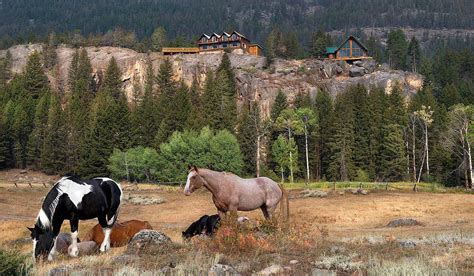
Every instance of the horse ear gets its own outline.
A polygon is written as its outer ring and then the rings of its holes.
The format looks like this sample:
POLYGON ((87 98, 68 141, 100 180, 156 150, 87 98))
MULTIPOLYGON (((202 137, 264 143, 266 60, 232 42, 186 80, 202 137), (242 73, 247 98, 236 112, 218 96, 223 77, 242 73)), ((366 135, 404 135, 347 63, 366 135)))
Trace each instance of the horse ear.
POLYGON ((34 228, 27 227, 27 228, 32 234, 34 232, 34 228))
POLYGON ((192 168, 192 167, 189 163, 188 165, 188 170, 191 170, 192 168))
POLYGON ((197 173, 198 173, 198 168, 195 166, 193 166, 194 171, 197 173))

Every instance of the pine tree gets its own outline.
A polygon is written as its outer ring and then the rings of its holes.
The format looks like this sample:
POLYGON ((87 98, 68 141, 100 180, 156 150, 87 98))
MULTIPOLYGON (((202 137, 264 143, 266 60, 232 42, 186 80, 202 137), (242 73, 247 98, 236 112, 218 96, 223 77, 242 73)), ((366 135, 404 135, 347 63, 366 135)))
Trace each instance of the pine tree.
POLYGON ((3 120, 1 112, 0 114, 0 169, 3 169, 7 167, 8 150, 7 146, 8 138, 6 131, 6 125, 5 127, 3 120))
POLYGON ((65 118, 61 106, 59 97, 54 93, 52 93, 50 103, 47 119, 47 124, 44 142, 41 151, 41 162, 43 170, 47 173, 55 174, 64 172, 66 160, 66 145, 67 139, 65 122, 65 118))
POLYGON ((114 148, 123 149, 127 148, 130 144, 131 131, 130 124, 130 116, 127 103, 126 98, 117 80, 120 80, 121 74, 113 57, 109 64, 104 77, 104 84, 92 104, 90 121, 81 151, 81 157, 79 171, 82 176, 89 177, 103 175, 108 175, 107 169, 108 159, 114 148))
POLYGON ((371 110, 368 104, 368 96, 367 91, 364 86, 358 85, 353 87, 347 92, 352 99, 354 106, 354 114, 355 118, 354 131, 355 136, 354 145, 354 162, 357 168, 363 170, 371 176, 372 166, 370 153, 369 132, 370 126, 373 122, 371 116, 371 110))
POLYGON ((211 71, 209 71, 206 76, 206 82, 204 87, 203 100, 203 108, 205 119, 206 124, 213 129, 217 129, 219 125, 222 120, 222 113, 220 109, 222 98, 216 86, 214 73, 211 71))
POLYGON ((10 99, 6 104, 3 110, 2 119, 2 128, 5 132, 5 145, 6 149, 5 158, 5 163, 4 161, 6 167, 11 167, 15 166, 16 162, 15 155, 15 138, 13 126, 15 118, 14 113, 15 115, 15 103, 10 99))
POLYGON ((47 132, 48 114, 50 103, 51 96, 50 93, 44 93, 38 102, 35 113, 34 122, 34 127, 32 132, 29 138, 28 145, 28 163, 32 165, 36 169, 40 169, 42 164, 41 161, 41 151, 47 132))
POLYGON ((205 125, 203 110, 203 105, 202 98, 199 85, 196 78, 194 78, 189 92, 190 96, 191 110, 186 123, 186 128, 192 130, 198 131, 202 129, 205 125))
POLYGON ((333 108, 333 103, 331 98, 329 94, 324 90, 319 90, 316 96, 314 109, 317 116, 319 120, 318 137, 315 150, 316 154, 316 169, 315 167, 316 174, 316 178, 319 179, 327 174, 327 170, 329 163, 329 149, 328 144, 331 131, 332 122, 334 113, 333 108))
POLYGON ((191 108, 190 104, 189 93, 187 86, 182 81, 177 92, 169 103, 170 107, 170 111, 166 114, 164 119, 162 120, 155 139, 155 144, 157 147, 168 140, 168 139, 174 131, 180 131, 184 130, 188 117, 190 108, 191 108))
POLYGON ((41 57, 39 53, 35 51, 29 57, 23 74, 24 88, 29 95, 36 99, 40 98, 43 92, 49 88, 48 81, 43 69, 41 62, 41 57))
POLYGON ((396 124, 388 124, 383 126, 382 125, 382 129, 383 139, 381 144, 380 155, 380 165, 378 169, 379 178, 385 181, 399 181, 405 179, 406 175, 406 166, 407 164, 405 150, 403 134, 401 126, 396 124))
POLYGON ((285 43, 286 50, 285 55, 286 58, 295 59, 299 58, 300 54, 300 50, 299 41, 296 35, 296 33, 292 32, 286 34, 284 43, 285 43))
POLYGON ((28 142, 29 138, 32 128, 32 123, 30 117, 28 113, 29 105, 31 105, 30 101, 22 101, 15 106, 14 116, 12 128, 15 144, 15 160, 17 161, 17 165, 22 168, 26 167, 28 159, 28 142))
POLYGON ((280 113, 288 107, 287 97, 286 96, 281 89, 279 89, 273 104, 272 106, 271 113, 270 117, 273 122, 279 117, 280 113))
MULTIPOLYGON (((175 97, 176 91, 176 84, 173 78, 173 70, 171 61, 169 59, 165 59, 165 61, 160 65, 157 77, 156 78, 156 83, 159 89, 158 102, 158 111, 160 115, 160 118, 164 118, 168 113, 172 112, 171 107, 171 100, 175 97)), ((161 125, 161 120, 159 120, 157 125, 161 125)))
POLYGON ((330 42, 330 37, 321 29, 312 35, 311 40, 310 54, 312 57, 319 58, 324 57, 326 53, 326 47, 328 47, 330 42))
POLYGON ((355 138, 354 127, 355 121, 354 112, 354 108, 350 98, 347 94, 340 94, 336 97, 333 126, 333 131, 328 144, 330 151, 328 173, 331 179, 339 181, 347 181, 353 178, 355 174, 354 155, 355 138))
POLYGON ((416 37, 412 37, 408 46, 408 51, 407 53, 408 57, 407 57, 410 70, 416 73, 418 70, 420 63, 421 58, 421 53, 420 46, 416 37))
POLYGON ((406 69, 407 63, 407 47, 408 49, 406 38, 404 32, 400 29, 396 29, 398 30, 393 30, 388 34, 387 49, 388 59, 389 63, 393 68, 402 70, 406 69))

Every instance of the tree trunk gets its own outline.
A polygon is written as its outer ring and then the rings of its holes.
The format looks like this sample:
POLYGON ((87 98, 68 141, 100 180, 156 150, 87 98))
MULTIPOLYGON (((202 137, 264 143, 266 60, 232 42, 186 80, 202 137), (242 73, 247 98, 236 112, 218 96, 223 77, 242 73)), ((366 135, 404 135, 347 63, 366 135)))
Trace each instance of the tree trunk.
POLYGON ((472 162, 472 157, 470 143, 468 137, 468 129, 466 126, 465 130, 467 149, 468 166, 469 170, 469 187, 472 188, 473 180, 472 162))
POLYGON ((412 155, 413 173, 413 181, 416 182, 416 145, 415 128, 415 122, 413 122, 412 129, 412 155))
POLYGON ((428 177, 430 175, 429 160, 429 156, 428 139, 428 131, 426 122, 424 122, 425 128, 425 142, 426 158, 426 169, 428 177))
POLYGON ((309 162, 308 145, 308 137, 306 123, 305 126, 305 140, 306 162, 307 177, 306 179, 308 184, 309 182, 310 177, 309 166, 309 162))
MULTIPOLYGON (((293 170, 292 153, 292 149, 290 148, 289 156, 290 162, 289 166, 290 172, 290 182, 293 183, 293 170)), ((291 129, 289 129, 289 141, 288 141, 291 146, 290 142, 291 136, 291 129)))
POLYGON ((259 135, 257 135, 257 141, 256 158, 256 176, 259 177, 260 177, 260 148, 261 136, 259 135))

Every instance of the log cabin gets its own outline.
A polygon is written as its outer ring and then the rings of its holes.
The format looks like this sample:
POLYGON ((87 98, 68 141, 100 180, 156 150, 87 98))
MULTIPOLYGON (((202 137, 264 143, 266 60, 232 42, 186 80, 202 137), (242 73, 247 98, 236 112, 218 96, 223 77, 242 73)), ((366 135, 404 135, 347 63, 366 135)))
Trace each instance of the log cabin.
POLYGON ((350 62, 368 58, 372 58, 368 54, 368 49, 359 41, 353 36, 349 36, 339 47, 326 47, 326 54, 328 59, 342 60, 350 62))

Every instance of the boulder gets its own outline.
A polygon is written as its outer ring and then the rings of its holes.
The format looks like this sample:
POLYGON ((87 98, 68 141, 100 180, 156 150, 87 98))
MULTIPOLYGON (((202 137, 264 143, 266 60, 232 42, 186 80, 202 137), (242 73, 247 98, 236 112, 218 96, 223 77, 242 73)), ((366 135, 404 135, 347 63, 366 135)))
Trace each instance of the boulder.
POLYGON ((208 274, 210 276, 219 276, 236 275, 240 275, 232 266, 220 264, 216 264, 210 268, 208 274))
POLYGON ((278 265, 275 264, 275 265, 270 266, 260 271, 257 275, 278 275, 284 273, 285 270, 284 269, 282 266, 278 265))
POLYGON ((68 249, 69 247, 72 243, 72 239, 70 233, 61 233, 57 236, 56 241, 56 251, 62 254, 68 254, 68 249))
POLYGON ((140 254, 148 249, 152 249, 156 247, 166 246, 172 244, 172 242, 170 238, 164 234, 160 232, 153 230, 143 230, 139 232, 132 238, 127 247, 127 252, 130 254, 140 254))
POLYGON ((294 265, 295 265, 299 263, 299 261, 294 259, 295 260, 290 260, 289 264, 294 265))
POLYGON ((395 227, 412 226, 419 226, 424 225, 415 219, 411 218, 399 218, 401 219, 397 219, 390 221, 387 225, 387 227, 395 227))
MULTIPOLYGON (((78 256, 83 256, 90 255, 94 254, 98 252, 99 246, 93 241, 83 241, 85 242, 80 242, 77 244, 78 252, 78 256)), ((68 252, 71 256, 73 247, 72 244, 68 247, 68 252)))
POLYGON ((71 266, 58 266, 60 267, 56 267, 48 271, 48 276, 66 276, 70 274, 71 266))
POLYGON ((404 248, 407 248, 412 249, 416 247, 417 245, 414 241, 410 240, 401 240, 403 241, 399 241, 399 245, 404 248))
POLYGON ((351 67, 349 70, 349 76, 352 77, 360 77, 365 75, 365 69, 361 67, 351 67))
POLYGON ((310 197, 316 197, 323 198, 327 196, 328 194, 327 192, 320 190, 310 190, 306 189, 308 190, 302 190, 304 191, 300 192, 301 197, 305 198, 310 197))
POLYGON ((314 270, 313 268, 311 275, 314 276, 335 276, 338 274, 334 271, 323 269, 315 268, 314 270))

